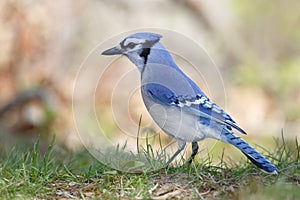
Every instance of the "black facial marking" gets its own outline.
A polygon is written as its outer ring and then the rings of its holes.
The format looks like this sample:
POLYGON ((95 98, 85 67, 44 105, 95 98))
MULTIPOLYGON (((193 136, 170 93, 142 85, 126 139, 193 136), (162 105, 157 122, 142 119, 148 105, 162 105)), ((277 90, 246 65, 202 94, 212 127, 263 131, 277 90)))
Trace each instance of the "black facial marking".
POLYGON ((150 48, 143 48, 142 52, 141 52, 140 56, 144 58, 144 64, 148 63, 147 62, 148 56, 150 53, 150 48))
POLYGON ((124 40, 120 42, 120 45, 122 49, 125 47, 124 44, 125 40, 124 40))

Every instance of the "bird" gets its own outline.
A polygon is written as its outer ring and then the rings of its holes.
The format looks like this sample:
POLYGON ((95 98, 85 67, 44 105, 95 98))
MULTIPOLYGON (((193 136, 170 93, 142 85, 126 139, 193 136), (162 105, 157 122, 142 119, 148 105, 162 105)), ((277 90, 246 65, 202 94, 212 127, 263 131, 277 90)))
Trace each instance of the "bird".
POLYGON ((177 140, 178 148, 166 163, 167 167, 185 147, 187 142, 192 143, 192 153, 189 162, 193 160, 199 150, 198 141, 208 138, 212 138, 232 145, 239 149, 252 163, 265 173, 272 174, 277 174, 278 170, 275 165, 257 151, 244 140, 235 133, 236 131, 242 134, 247 134, 222 108, 208 98, 206 94, 178 67, 170 53, 163 45, 161 41, 162 35, 150 32, 137 32, 126 37, 117 45, 102 52, 102 55, 120 55, 125 56, 136 66, 140 73, 141 83, 141 95, 146 108, 157 125, 167 134, 177 140))

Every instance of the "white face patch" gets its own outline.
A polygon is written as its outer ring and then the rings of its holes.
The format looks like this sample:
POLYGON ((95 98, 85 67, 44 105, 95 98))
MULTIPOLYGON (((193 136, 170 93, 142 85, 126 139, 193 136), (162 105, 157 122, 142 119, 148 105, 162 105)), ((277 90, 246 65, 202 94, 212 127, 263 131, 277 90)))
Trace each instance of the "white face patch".
POLYGON ((128 44, 132 43, 138 45, 136 44, 141 44, 145 42, 145 40, 143 39, 131 38, 127 38, 123 43, 123 44, 126 48, 128 45, 128 44))

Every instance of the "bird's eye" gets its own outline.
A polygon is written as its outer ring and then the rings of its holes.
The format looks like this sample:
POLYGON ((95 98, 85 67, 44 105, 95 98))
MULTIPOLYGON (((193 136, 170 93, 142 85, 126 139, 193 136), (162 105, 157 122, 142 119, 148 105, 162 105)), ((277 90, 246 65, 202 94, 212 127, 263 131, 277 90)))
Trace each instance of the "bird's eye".
POLYGON ((127 47, 131 49, 135 47, 137 45, 135 43, 131 42, 129 43, 128 43, 127 47))

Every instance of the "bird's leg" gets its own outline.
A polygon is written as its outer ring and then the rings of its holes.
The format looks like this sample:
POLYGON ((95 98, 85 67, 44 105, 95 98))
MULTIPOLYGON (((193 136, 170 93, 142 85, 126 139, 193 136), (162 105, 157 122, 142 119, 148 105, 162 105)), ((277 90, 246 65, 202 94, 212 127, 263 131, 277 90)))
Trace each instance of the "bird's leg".
POLYGON ((168 161, 166 164, 168 166, 174 159, 184 148, 186 144, 186 142, 182 140, 178 140, 178 149, 177 150, 173 155, 168 161))
POLYGON ((199 147, 197 142, 192 142, 192 154, 190 158, 189 159, 188 163, 192 163, 192 162, 194 158, 198 152, 199 147))

